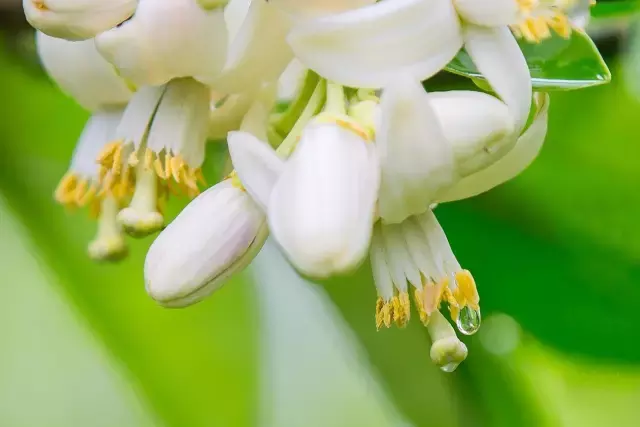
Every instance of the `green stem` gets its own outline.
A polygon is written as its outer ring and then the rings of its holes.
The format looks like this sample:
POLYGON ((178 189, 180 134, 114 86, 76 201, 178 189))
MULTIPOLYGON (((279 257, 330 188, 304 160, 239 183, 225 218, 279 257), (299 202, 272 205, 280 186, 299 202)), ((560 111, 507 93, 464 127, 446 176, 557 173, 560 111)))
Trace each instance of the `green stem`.
POLYGON ((327 103, 326 101, 325 111, 331 113, 341 115, 346 115, 346 101, 345 92, 343 86, 331 82, 327 82, 327 103))
POLYGON ((324 80, 320 80, 317 84, 307 104, 289 133, 277 150, 278 154, 284 157, 288 157, 293 151, 304 128, 310 120, 320 112, 325 104, 326 95, 327 89, 324 80))
POLYGON ((272 124, 273 128, 282 135, 288 135, 300 116, 303 110, 308 103, 320 81, 320 77, 315 72, 308 70, 297 91, 296 97, 290 104, 286 111, 276 117, 272 124))

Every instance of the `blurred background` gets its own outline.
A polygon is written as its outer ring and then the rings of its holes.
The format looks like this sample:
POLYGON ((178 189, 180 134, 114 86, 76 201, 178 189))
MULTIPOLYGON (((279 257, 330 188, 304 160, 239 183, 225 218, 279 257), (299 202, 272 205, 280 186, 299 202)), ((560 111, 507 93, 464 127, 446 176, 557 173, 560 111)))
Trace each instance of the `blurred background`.
MULTIPOLYGON (((591 30, 614 76, 611 84, 575 92, 552 93, 549 132, 543 151, 533 165, 516 179, 480 197, 439 207, 437 213, 460 262, 474 273, 482 298, 483 326, 478 334, 468 339, 469 357, 454 374, 444 374, 430 363, 428 332, 414 319, 407 329, 376 332, 373 319, 375 292, 367 265, 356 276, 315 285, 301 280, 269 244, 250 268, 201 304, 180 311, 159 308, 145 293, 141 267, 151 238, 131 242, 130 256, 120 264, 94 265, 84 253, 96 227, 85 211, 67 212, 51 196, 66 167, 88 114, 55 88, 37 64, 32 31, 24 22, 19 0, 0 0, 0 427, 269 426, 277 427, 376 426, 564 426, 637 426, 640 415, 640 115, 640 36, 632 15, 615 13, 592 20, 591 30)), ((212 183, 225 159, 224 144, 213 145, 205 171, 212 183)))

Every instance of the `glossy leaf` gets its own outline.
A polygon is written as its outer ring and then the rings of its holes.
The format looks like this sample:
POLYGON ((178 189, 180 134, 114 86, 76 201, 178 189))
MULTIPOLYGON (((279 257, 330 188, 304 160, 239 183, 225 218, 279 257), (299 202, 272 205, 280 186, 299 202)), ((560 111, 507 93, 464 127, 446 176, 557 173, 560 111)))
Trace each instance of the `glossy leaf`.
MULTIPOLYGON (((574 30, 570 38, 566 39, 556 35, 538 44, 530 43, 523 40, 518 41, 527 61, 531 74, 534 89, 540 91, 565 91, 600 85, 607 83, 612 79, 608 68, 592 40, 586 34, 579 30, 574 30)), ((468 54, 463 48, 449 64, 446 69, 451 72, 479 80, 486 80, 476 68, 468 54)))

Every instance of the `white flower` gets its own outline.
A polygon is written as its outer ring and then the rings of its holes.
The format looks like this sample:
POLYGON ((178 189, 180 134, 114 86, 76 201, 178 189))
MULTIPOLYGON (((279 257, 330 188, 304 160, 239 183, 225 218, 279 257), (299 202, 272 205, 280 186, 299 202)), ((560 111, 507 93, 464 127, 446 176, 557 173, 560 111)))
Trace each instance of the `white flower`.
POLYGON ((128 186, 124 183, 118 183, 107 190, 101 184, 101 171, 95 160, 96 156, 113 137, 118 123, 122 115, 122 109, 102 110, 95 112, 86 124, 75 150, 69 169, 57 187, 55 197, 58 202, 66 206, 75 207, 90 207, 91 214, 98 218, 98 234, 90 244, 88 249, 90 257, 97 260, 117 260, 126 254, 127 250, 121 228, 116 220, 119 206, 128 195, 128 186))
POLYGON ((506 105, 493 96, 473 91, 446 91, 428 93, 429 102, 435 113, 444 135, 452 146, 457 170, 461 178, 484 168, 495 162, 514 146, 516 138, 514 118, 506 105))
POLYGON ((84 107, 92 112, 92 116, 87 122, 77 144, 69 169, 57 187, 55 197, 58 202, 66 206, 75 207, 89 207, 92 214, 98 218, 98 232, 96 238, 89 244, 89 255, 95 260, 114 260, 126 255, 126 246, 120 227, 115 220, 120 205, 129 195, 130 184, 128 180, 113 181, 113 185, 107 188, 102 185, 106 173, 95 161, 97 155, 113 138, 124 108, 132 93, 123 80, 116 75, 113 69, 96 51, 93 40, 74 42, 53 38, 38 31, 36 38, 39 55, 44 67, 54 81, 66 92, 73 97, 84 107))
POLYGON ((518 138, 514 147, 503 157, 488 167, 480 170, 462 179, 454 186, 441 195, 439 202, 453 201, 471 197, 487 191, 515 177, 531 164, 539 152, 546 137, 549 102, 548 94, 537 93, 534 98, 536 105, 536 114, 532 123, 526 131, 518 138))
POLYGON ((376 133, 376 145, 380 153, 381 175, 381 185, 379 199, 379 215, 386 223, 398 223, 410 216, 422 213, 444 192, 462 177, 487 165, 494 161, 513 145, 514 120, 507 106, 494 97, 483 93, 468 91, 455 91, 426 93, 419 82, 415 81, 409 76, 401 77, 385 87, 380 103, 379 122, 376 133))
POLYGON ((92 38, 102 32, 114 27, 124 21, 132 15, 136 8, 137 0, 23 0, 23 7, 27 21, 35 28, 50 36, 70 40, 83 40, 92 38))
POLYGON ((286 42, 285 37, 290 27, 290 20, 280 11, 265 1, 232 0, 227 6, 208 9, 200 7, 194 0, 140 0, 136 13, 129 21, 98 36, 96 40, 99 51, 126 77, 138 85, 161 85, 174 78, 191 77, 219 91, 226 93, 239 93, 254 88, 259 88, 262 83, 275 81, 292 58, 292 53, 286 42))
POLYGON ((111 173, 104 185, 109 186, 131 175, 131 169, 135 167, 135 190, 131 204, 120 212, 119 219, 127 231, 134 235, 146 235, 159 230, 163 224, 163 217, 160 211, 160 205, 173 185, 192 198, 199 193, 198 182, 204 182, 200 169, 205 156, 206 137, 209 130, 209 117, 210 91, 206 86, 190 78, 172 80, 164 86, 146 86, 137 91, 127 106, 112 143, 106 146, 96 159, 111 173))
POLYGON ((146 289, 150 296, 164 307, 181 307, 196 303, 216 290, 233 274, 247 266, 264 244, 268 233, 264 214, 235 179, 226 179, 203 193, 191 202, 157 238, 151 246, 146 257, 144 269, 146 289))
MULTIPOLYGON (((415 79, 424 80, 439 71, 453 58, 460 48, 474 38, 475 28, 480 28, 484 32, 500 31, 510 25, 516 33, 536 42, 550 35, 550 28, 564 36, 570 33, 571 27, 564 13, 573 1, 535 0, 396 0, 380 2, 354 10, 313 19, 299 19, 288 39, 296 54, 307 66, 325 77, 342 84, 357 87, 383 87, 397 71, 409 72, 415 79)), ((500 56, 501 46, 485 46, 470 52, 473 60, 493 50, 500 56)), ((506 68, 513 73, 522 73, 522 67, 510 56, 505 58, 506 68)))
POLYGON ((269 2, 262 0, 232 0, 225 10, 225 18, 229 32, 229 43, 225 65, 219 75, 207 75, 202 78, 215 89, 227 93, 236 93, 258 89, 265 83, 275 82, 279 77, 293 58, 293 53, 285 40, 291 26, 291 19, 269 2))
POLYGON ((307 66, 328 79, 347 86, 373 88, 385 86, 398 72, 408 73, 416 79, 422 80, 434 74, 445 66, 455 55, 462 45, 462 38, 458 18, 450 0, 394 0, 380 2, 343 13, 327 15, 312 19, 301 19, 299 24, 294 27, 288 38, 296 56, 307 66))
POLYGON ((386 224, 379 222, 375 227, 370 254, 374 280, 379 295, 376 305, 376 327, 390 327, 393 322, 402 327, 408 322, 410 314, 410 287, 413 291, 414 301, 422 322, 427 326, 443 301, 448 304, 452 319, 456 322, 460 331, 466 334, 473 334, 480 327, 479 297, 474 280, 469 271, 462 269, 450 247, 447 238, 432 212, 429 210, 422 214, 410 217, 399 224, 386 224))
MULTIPOLYGON (((531 85, 527 64, 513 36, 506 25, 496 26, 491 20, 479 25, 473 24, 460 16, 456 0, 396 0, 380 2, 373 5, 342 13, 311 19, 300 20, 294 27, 288 38, 297 57, 307 66, 330 80, 353 87, 382 88, 390 83, 400 75, 408 75, 419 81, 426 79, 442 69, 455 55, 463 45, 479 70, 487 79, 492 88, 511 110, 516 120, 515 132, 520 132, 525 125, 530 105, 531 85)), ((494 4, 489 1, 474 1, 473 11, 481 11, 494 4)), ((517 4, 517 0, 504 0, 517 4)))
POLYGON ((269 2, 291 14, 301 17, 312 17, 330 14, 361 7, 374 3, 376 0, 271 0, 269 2))
POLYGON ((101 54, 110 62, 115 65, 122 75, 138 85, 162 85, 175 78, 215 75, 223 68, 226 57, 227 41, 227 32, 222 8, 211 10, 204 10, 193 0, 139 0, 135 15, 128 21, 97 36, 96 45, 101 54))
POLYGON ((285 165, 266 144, 245 134, 232 134, 229 139, 230 151, 238 175, 250 194, 268 210, 269 228, 274 237, 293 265, 301 272, 310 276, 322 278, 349 271, 358 266, 367 252, 370 239, 379 182, 379 168, 376 153, 369 134, 347 117, 339 118, 323 114, 314 119, 305 127, 297 147, 285 165))
POLYGON ((269 223, 272 234, 292 263, 304 274, 320 278, 352 270, 359 265, 366 254, 369 245, 379 184, 379 167, 375 148, 366 132, 351 121, 336 119, 323 120, 317 117, 304 130, 297 148, 291 156, 271 195, 268 212, 269 223))
POLYGON ((37 50, 43 66, 49 75, 63 91, 72 97, 84 108, 93 111, 106 106, 125 105, 131 97, 132 91, 123 79, 117 75, 112 66, 102 58, 96 49, 93 40, 73 42, 49 36, 41 32, 36 32, 36 38, 37 50))

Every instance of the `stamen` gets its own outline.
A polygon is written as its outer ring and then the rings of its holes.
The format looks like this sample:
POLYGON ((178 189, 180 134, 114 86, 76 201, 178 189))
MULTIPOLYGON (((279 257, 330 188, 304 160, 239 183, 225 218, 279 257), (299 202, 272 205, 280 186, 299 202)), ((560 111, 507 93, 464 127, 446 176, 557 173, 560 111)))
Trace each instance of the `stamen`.
POLYGON ((385 301, 382 297, 378 297, 375 311, 376 327, 379 331, 383 326, 389 328, 394 323, 399 327, 405 327, 408 323, 410 319, 410 303, 409 294, 406 292, 402 292, 385 301))
POLYGON ((116 220, 116 216, 118 211, 118 205, 114 197, 107 197, 100 203, 94 203, 98 210, 98 230, 96 238, 89 244, 88 251, 90 257, 95 260, 100 261, 116 261, 122 259, 127 253, 127 249, 121 229, 116 220))
POLYGON ((392 300, 386 301, 381 297, 379 297, 376 302, 376 310, 375 314, 376 322, 376 327, 378 331, 384 326, 389 329, 394 319, 394 309, 393 305, 392 300))
POLYGON ((136 182, 133 197, 129 206, 118 213, 118 220, 127 233, 135 237, 143 237, 156 232, 160 230, 164 223, 164 219, 157 209, 159 196, 163 194, 158 188, 157 178, 154 171, 145 168, 144 162, 137 165, 136 172, 136 182))
POLYGON ((517 0, 520 11, 521 19, 520 21, 510 26, 515 35, 532 43, 538 43, 552 36, 552 31, 564 38, 569 38, 572 30, 571 23, 566 13, 569 8, 575 3, 575 0, 560 1, 548 0, 517 0))

